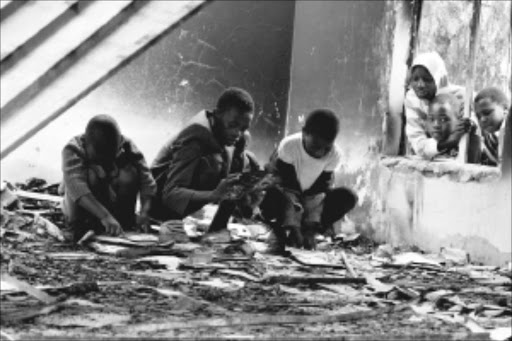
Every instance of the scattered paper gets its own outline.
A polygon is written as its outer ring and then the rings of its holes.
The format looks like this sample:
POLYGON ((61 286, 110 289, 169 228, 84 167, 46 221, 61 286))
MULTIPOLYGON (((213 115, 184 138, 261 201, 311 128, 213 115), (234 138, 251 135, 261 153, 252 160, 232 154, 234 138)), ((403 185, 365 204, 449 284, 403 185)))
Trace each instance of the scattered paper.
POLYGON ((175 270, 179 267, 182 262, 180 258, 172 256, 148 256, 146 257, 141 258, 137 261, 142 262, 147 262, 156 263, 163 266, 168 270, 175 270))
POLYGON ((429 259, 422 255, 414 252, 408 252, 406 253, 399 254, 392 256, 393 260, 392 264, 397 265, 421 264, 431 265, 437 267, 441 267, 441 264, 439 262, 429 259))
POLYGON ((128 315, 123 315, 103 313, 90 313, 88 314, 83 314, 71 316, 62 316, 52 315, 41 318, 39 320, 42 324, 64 327, 76 327, 99 328, 111 325, 124 325, 132 318, 128 315))

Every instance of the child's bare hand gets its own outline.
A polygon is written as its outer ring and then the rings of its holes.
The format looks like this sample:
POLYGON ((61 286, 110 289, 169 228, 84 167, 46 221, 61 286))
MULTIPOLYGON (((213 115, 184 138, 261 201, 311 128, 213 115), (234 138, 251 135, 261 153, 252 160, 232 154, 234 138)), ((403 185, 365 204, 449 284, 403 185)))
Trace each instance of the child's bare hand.
POLYGON ((124 232, 121 226, 117 221, 115 218, 110 215, 101 220, 101 223, 105 228, 106 233, 110 235, 117 236, 124 233, 124 232))
POLYGON ((149 232, 150 223, 150 219, 147 213, 143 213, 141 212, 138 216, 137 214, 137 219, 136 223, 138 230, 142 232, 147 233, 149 232))
POLYGON ((469 133, 472 129, 473 124, 471 120, 468 118, 463 118, 457 125, 454 130, 451 134, 449 139, 455 142, 461 141, 460 140, 464 134, 469 133))
POLYGON ((222 180, 212 194, 212 198, 216 201, 221 201, 230 198, 231 195, 238 180, 239 180, 240 174, 229 174, 226 178, 222 180))

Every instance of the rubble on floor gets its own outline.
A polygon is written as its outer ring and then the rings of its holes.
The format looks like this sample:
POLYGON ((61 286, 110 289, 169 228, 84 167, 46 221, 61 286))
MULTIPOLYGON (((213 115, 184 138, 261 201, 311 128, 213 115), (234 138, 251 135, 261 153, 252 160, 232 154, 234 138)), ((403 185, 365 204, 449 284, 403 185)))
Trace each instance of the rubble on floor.
POLYGON ((279 256, 267 254, 267 239, 272 237, 269 229, 259 222, 230 223, 228 230, 213 234, 205 234, 214 211, 209 208, 201 215, 153 226, 153 234, 128 233, 121 237, 94 236, 82 246, 64 243, 65 228, 58 201, 57 186, 34 179, 15 187, 4 185, 2 189, 1 246, 1 321, 2 339, 40 339, 56 337, 207 337, 258 338, 301 337, 322 338, 351 335, 353 339, 364 338, 465 339, 505 340, 512 338, 512 296, 510 263, 500 268, 473 264, 464 251, 444 248, 437 254, 425 254, 418 250, 399 250, 386 245, 377 245, 360 234, 338 235, 332 239, 319 238, 317 251, 289 249, 289 255, 279 256))

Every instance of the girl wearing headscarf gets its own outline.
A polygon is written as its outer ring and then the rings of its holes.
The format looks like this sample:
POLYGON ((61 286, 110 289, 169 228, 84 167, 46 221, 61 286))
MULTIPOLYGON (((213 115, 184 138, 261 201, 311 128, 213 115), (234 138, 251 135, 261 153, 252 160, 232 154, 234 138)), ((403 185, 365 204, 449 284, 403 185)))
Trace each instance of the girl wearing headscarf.
POLYGON ((461 120, 458 127, 453 132, 448 140, 442 142, 438 142, 427 133, 426 121, 429 105, 439 91, 447 92, 454 95, 459 99, 463 101, 465 91, 463 87, 455 85, 449 84, 445 63, 437 52, 427 52, 417 56, 414 61, 410 71, 410 79, 409 83, 410 87, 406 94, 404 103, 406 119, 406 126, 405 131, 412 148, 415 153, 423 158, 430 159, 443 152, 450 149, 457 148, 460 138, 471 129, 471 121, 468 119, 461 120))

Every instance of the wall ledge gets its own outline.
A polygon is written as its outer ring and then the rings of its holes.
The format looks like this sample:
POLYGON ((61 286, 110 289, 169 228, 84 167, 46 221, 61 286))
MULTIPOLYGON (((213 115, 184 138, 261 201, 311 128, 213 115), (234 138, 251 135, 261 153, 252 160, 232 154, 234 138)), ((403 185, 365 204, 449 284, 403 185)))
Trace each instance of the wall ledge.
POLYGON ((380 161, 380 165, 401 173, 418 173, 426 177, 435 178, 448 177, 450 180, 458 182, 484 182, 498 180, 501 174, 500 168, 473 164, 461 164, 454 160, 438 160, 430 161, 424 160, 416 156, 398 157, 393 157, 383 156, 380 161))

